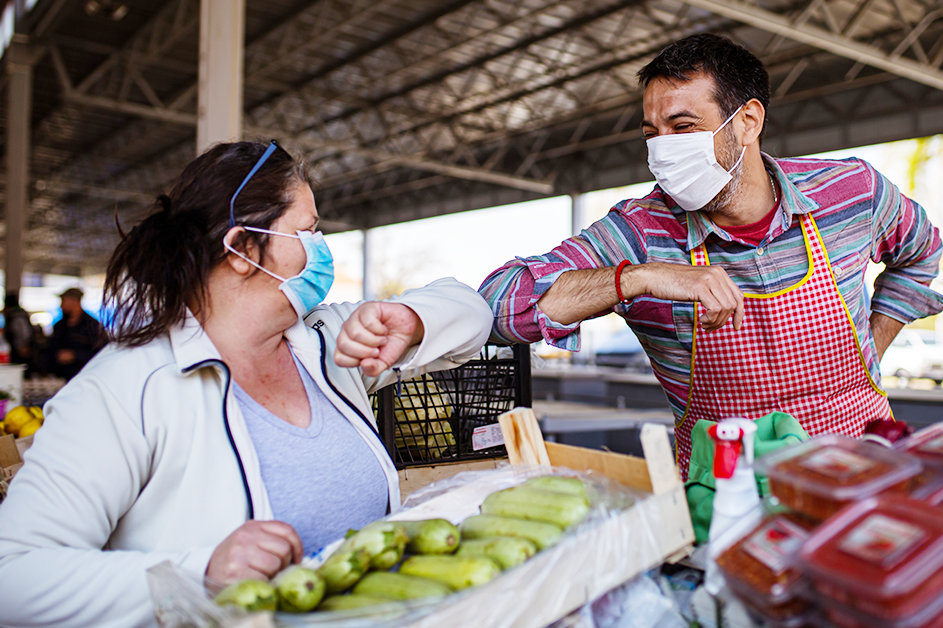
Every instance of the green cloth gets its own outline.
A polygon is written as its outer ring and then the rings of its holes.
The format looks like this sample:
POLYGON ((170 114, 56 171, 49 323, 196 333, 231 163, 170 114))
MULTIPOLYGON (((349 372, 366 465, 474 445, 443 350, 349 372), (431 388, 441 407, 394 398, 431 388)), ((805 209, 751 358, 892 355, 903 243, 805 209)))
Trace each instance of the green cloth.
MULTIPOLYGON (((708 434, 709 428, 717 423, 713 421, 697 420, 692 431, 692 454, 689 466, 689 474, 685 487, 697 543, 707 543, 712 511, 712 505, 715 488, 715 478, 713 474, 714 442, 708 434)), ((809 436, 796 419, 787 413, 773 412, 755 421, 757 428, 754 439, 754 457, 759 458, 772 451, 807 440, 809 436)), ((756 476, 761 497, 768 493, 766 477, 756 476)))

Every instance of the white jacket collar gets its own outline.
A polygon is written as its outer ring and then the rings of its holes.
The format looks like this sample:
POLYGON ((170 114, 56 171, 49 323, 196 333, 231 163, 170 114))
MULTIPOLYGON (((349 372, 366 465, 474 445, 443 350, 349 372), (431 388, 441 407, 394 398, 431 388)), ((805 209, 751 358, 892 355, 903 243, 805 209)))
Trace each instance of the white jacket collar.
POLYGON ((170 330, 170 342, 178 369, 181 373, 185 373, 199 364, 209 360, 222 361, 221 357, 216 347, 199 322, 188 308, 184 321, 170 330))
MULTIPOLYGON (((186 373, 197 365, 212 360, 221 362, 222 358, 214 344, 196 317, 187 308, 185 320, 179 325, 170 330, 170 340, 178 370, 182 373, 186 373)), ((292 348, 304 345, 306 336, 312 333, 311 329, 306 326, 302 320, 298 319, 284 334, 292 348)))

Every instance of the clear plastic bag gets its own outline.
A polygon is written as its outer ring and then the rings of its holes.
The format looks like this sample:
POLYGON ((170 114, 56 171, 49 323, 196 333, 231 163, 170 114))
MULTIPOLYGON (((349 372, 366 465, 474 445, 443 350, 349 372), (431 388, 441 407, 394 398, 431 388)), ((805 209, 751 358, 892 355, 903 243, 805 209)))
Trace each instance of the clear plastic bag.
POLYGON ((681 615, 674 600, 665 595, 650 574, 644 574, 614 589, 592 603, 591 610, 594 628, 687 628, 687 624, 681 615))
MULTIPOLYGON (((494 470, 466 472, 430 485, 410 495, 403 507, 387 520, 415 520, 442 518, 457 524, 478 512, 483 499, 493 492, 521 484, 529 478, 547 475, 577 477, 584 482, 591 501, 590 512, 582 522, 570 527, 560 541, 516 567, 503 572, 491 582, 432 601, 401 602, 352 611, 297 614, 275 613, 275 626, 346 628, 408 626, 415 628, 488 626, 494 628, 529 626, 543 628, 662 561, 655 531, 661 523, 660 510, 650 494, 629 489, 600 475, 558 468, 509 466, 494 470)), ((185 576, 168 563, 151 569, 149 575, 156 614, 165 628, 189 626, 235 626, 236 618, 246 615, 234 609, 217 607, 199 581, 185 576)), ((332 547, 306 565, 314 567, 331 553, 332 547)))

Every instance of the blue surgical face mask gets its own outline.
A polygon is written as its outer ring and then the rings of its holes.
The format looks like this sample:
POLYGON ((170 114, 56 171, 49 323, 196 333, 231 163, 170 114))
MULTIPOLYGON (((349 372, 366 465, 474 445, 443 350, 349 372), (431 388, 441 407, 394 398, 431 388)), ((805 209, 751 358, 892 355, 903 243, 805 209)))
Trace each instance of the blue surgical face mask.
POLYGON ((246 230, 278 236, 296 238, 300 239, 306 254, 306 262, 304 268, 296 275, 286 279, 272 272, 236 250, 224 242, 225 248, 265 273, 280 281, 279 289, 284 293, 300 318, 304 316, 324 300, 333 282, 334 275, 332 255, 321 232, 297 231, 295 235, 246 226, 246 230))

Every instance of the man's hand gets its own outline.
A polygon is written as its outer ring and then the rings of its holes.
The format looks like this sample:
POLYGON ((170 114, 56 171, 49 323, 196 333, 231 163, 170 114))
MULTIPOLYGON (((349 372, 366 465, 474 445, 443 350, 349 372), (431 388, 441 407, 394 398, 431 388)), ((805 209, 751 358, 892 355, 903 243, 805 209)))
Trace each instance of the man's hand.
POLYGON ((223 541, 215 550, 211 558, 205 575, 223 584, 228 584, 243 579, 259 579, 268 580, 290 564, 299 563, 303 558, 303 545, 297 533, 291 525, 278 521, 262 521, 250 520, 238 528, 223 541))
POLYGON ((375 376, 392 367, 410 347, 421 342, 424 332, 422 322, 413 310, 403 304, 384 302, 368 302, 359 306, 344 324, 338 337, 334 357, 336 363, 343 367, 361 367, 366 375, 375 376))
POLYGON ((722 267, 714 266, 695 266, 661 263, 648 263, 624 270, 622 278, 624 295, 627 281, 631 290, 633 272, 645 288, 644 293, 660 299, 679 301, 699 302, 705 311, 700 317, 700 321, 707 332, 721 328, 732 315, 734 330, 740 330, 744 315, 744 296, 722 267))

